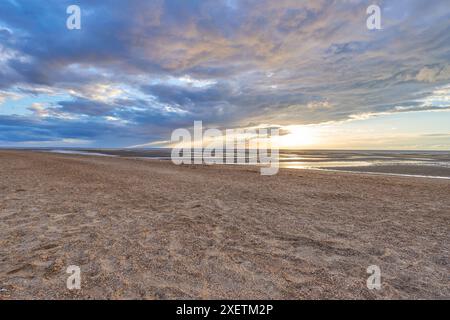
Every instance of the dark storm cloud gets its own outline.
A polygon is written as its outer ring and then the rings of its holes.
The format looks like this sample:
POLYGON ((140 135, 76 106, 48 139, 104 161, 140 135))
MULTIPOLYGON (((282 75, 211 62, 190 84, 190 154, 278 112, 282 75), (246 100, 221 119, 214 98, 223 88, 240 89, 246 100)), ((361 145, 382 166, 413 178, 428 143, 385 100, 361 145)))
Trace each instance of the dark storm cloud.
POLYGON ((54 111, 65 113, 81 114, 84 115, 95 116, 108 115, 116 107, 113 105, 92 101, 85 99, 78 99, 73 101, 63 101, 59 102, 59 108, 54 109, 54 111))

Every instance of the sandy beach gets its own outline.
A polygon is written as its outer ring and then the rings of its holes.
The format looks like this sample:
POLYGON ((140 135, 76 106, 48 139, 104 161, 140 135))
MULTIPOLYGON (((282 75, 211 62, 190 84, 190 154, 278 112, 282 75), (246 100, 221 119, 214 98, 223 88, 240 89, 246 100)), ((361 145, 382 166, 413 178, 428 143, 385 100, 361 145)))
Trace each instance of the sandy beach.
POLYGON ((175 166, 168 161, 58 154, 0 150, 0 299, 191 299, 386 299, 390 298, 411 299, 450 298, 449 263, 450 231, 450 180, 284 169, 275 176, 260 176, 258 168, 231 166, 175 166), (382 289, 378 291, 366 289, 367 269, 371 264, 381 267, 382 289), (66 289, 66 267, 77 264, 81 270, 81 290, 66 289))

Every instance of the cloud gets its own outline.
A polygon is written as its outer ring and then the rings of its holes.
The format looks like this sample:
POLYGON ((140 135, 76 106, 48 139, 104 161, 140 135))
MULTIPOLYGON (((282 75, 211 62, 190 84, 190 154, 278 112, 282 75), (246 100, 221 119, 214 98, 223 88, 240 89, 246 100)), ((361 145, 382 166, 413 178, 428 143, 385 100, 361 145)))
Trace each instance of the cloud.
POLYGON ((76 3, 82 8, 82 30, 69 31, 65 26, 66 7, 73 2, 66 0, 34 1, 0 1, 0 103, 15 93, 28 96, 33 102, 27 101, 31 114, 13 119, 41 139, 49 139, 51 127, 58 139, 87 139, 104 146, 112 140, 137 144, 166 139, 171 130, 179 126, 190 126, 193 120, 202 120, 210 126, 225 127, 245 126, 250 123, 311 124, 351 119, 360 115, 422 110, 425 99, 428 110, 445 107, 445 96, 432 93, 450 82, 450 9, 446 0, 382 1, 382 31, 368 31, 365 24, 367 1, 359 0, 346 1, 248 0, 203 0, 108 1, 80 0, 76 3), (64 127, 70 127, 74 121, 82 124, 78 138, 76 130, 67 137, 64 127), (105 130, 86 137, 83 130, 92 124, 105 130), (67 97, 57 103, 40 100, 55 94, 67 97), (122 126, 120 133, 111 129, 113 124, 122 126))
POLYGON ((432 67, 425 67, 421 69, 418 73, 416 77, 417 81, 430 82, 434 82, 442 80, 450 80, 450 65, 446 65, 442 67, 438 66, 432 67))
POLYGON ((58 107, 51 109, 54 111, 70 114, 79 114, 91 116, 96 116, 107 115, 111 113, 111 112, 116 106, 105 103, 99 102, 81 98, 73 101, 60 101, 58 107))
POLYGON ((0 91, 0 104, 4 102, 5 100, 10 99, 16 100, 20 98, 21 96, 21 95, 15 92, 0 91))
POLYGON ((428 137, 445 138, 450 138, 450 133, 435 133, 433 134, 424 134, 421 136, 428 137))

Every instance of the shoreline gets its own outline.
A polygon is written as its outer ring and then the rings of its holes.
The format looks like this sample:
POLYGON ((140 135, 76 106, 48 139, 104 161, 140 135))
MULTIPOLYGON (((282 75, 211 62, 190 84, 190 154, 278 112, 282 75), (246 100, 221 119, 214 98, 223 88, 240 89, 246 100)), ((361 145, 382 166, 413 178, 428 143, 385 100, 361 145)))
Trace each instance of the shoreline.
MULTIPOLYGON (((438 172, 443 171, 444 168, 439 169, 435 168, 436 173, 431 175, 415 174, 401 173, 391 172, 375 171, 387 167, 393 168, 391 167, 403 168, 403 170, 407 172, 407 168, 420 168, 424 169, 423 166, 417 165, 399 165, 395 166, 381 165, 362 166, 346 167, 324 167, 326 166, 316 168, 312 167, 296 168, 282 165, 278 168, 281 170, 311 170, 337 172, 361 174, 405 177, 422 178, 439 179, 450 180, 450 168, 448 169, 449 175, 447 176, 440 176, 438 172)), ((140 159, 164 161, 171 161, 170 158, 163 157, 123 156, 111 154, 95 152, 71 151, 72 150, 64 151, 52 151, 36 151, 39 152, 43 152, 59 154, 68 154, 90 156, 117 157, 127 159, 140 159)), ((242 164, 221 164, 219 165, 234 166, 260 167, 258 165, 250 164, 252 165, 242 164)), ((289 162, 280 162, 280 164, 289 164, 289 162)))

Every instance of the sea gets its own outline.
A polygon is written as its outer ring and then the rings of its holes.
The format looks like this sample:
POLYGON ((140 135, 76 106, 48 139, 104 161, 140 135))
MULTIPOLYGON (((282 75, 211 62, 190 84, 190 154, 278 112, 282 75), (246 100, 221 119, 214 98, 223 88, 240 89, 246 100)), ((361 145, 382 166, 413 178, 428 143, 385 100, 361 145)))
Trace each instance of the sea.
MULTIPOLYGON (((338 171, 373 174, 439 178, 442 179, 450 179, 450 151, 418 151, 378 150, 279 150, 279 164, 280 168, 317 170, 338 171)), ((80 154, 84 155, 118 157, 145 158, 171 161, 171 149, 165 148, 137 149, 86 149, 62 148, 54 149, 44 148, 37 151, 71 154, 80 154)), ((235 164, 237 163, 237 155, 236 153, 235 164)), ((246 159, 248 163, 248 152, 246 159)))

